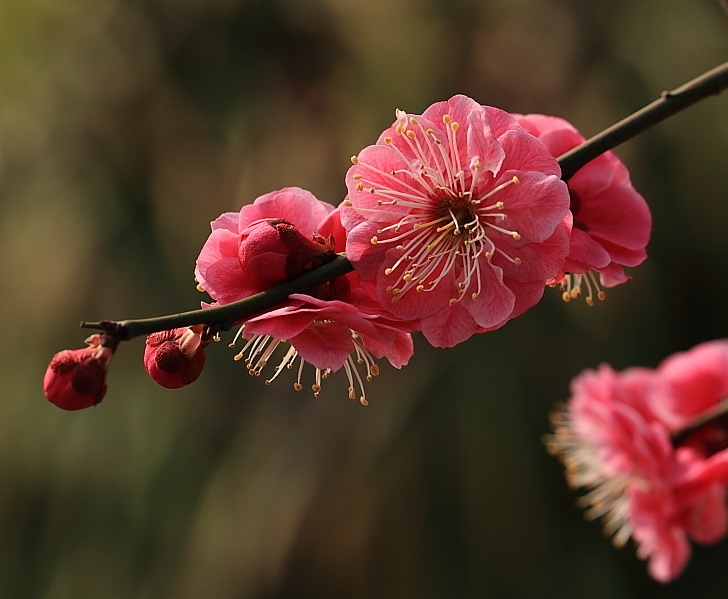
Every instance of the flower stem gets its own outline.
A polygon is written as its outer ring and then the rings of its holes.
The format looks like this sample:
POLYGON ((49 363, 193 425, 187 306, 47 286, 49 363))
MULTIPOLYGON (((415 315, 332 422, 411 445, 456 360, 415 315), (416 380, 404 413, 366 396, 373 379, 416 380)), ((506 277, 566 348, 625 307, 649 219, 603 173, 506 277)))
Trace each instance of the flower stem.
MULTIPOLYGON (((343 254, 339 254, 334 260, 302 275, 275 287, 242 300, 222 306, 145 319, 114 321, 82 322, 80 327, 101 330, 121 340, 128 340, 134 337, 179 327, 206 324, 221 330, 228 330, 237 322, 269 309, 282 302, 291 294, 302 292, 311 287, 327 282, 352 271, 353 267, 343 254)), ((728 87, 728 61, 673 90, 663 92, 660 98, 598 134, 558 158, 562 171, 562 179, 567 180, 589 161, 691 105, 711 95, 716 95, 728 87)))
POLYGON ((81 322, 81 327, 101 330, 122 340, 128 340, 134 337, 174 328, 200 324, 215 325, 218 330, 229 330, 238 321, 269 309, 282 302, 290 295, 327 282, 352 271, 353 267, 342 253, 328 263, 277 286, 239 301, 219 306, 152 318, 116 321, 81 322))
POLYGON ((562 180, 568 180, 583 166, 596 157, 645 131, 664 120, 708 96, 717 95, 728 87, 728 61, 671 91, 663 91, 659 98, 631 115, 609 127, 558 158, 562 171, 562 180))
POLYGON ((673 446, 677 447, 684 443, 695 433, 709 426, 714 425, 724 430, 728 430, 728 399, 725 400, 701 414, 693 421, 682 429, 674 432, 671 436, 673 446))

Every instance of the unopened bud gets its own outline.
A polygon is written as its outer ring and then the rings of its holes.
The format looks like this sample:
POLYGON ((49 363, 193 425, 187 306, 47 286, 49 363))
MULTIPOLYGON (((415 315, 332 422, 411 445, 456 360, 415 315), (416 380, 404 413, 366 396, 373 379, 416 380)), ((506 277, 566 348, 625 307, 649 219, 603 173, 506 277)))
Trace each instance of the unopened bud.
POLYGON ((183 387, 197 380, 203 370, 206 358, 204 348, 209 343, 209 339, 203 339, 203 325, 196 325, 192 327, 180 328, 154 333, 147 337, 144 358, 145 368, 155 382, 166 388, 174 389, 183 387))
POLYGON ((106 379, 107 367, 118 344, 118 339, 105 334, 93 334, 85 340, 89 347, 72 350, 64 350, 54 355, 45 373, 43 389, 48 400, 58 407, 65 410, 78 410, 94 406, 101 402, 107 390, 106 379))
POLYGON ((238 254, 240 262, 248 273, 257 277, 264 288, 287 280, 300 274, 305 270, 315 265, 317 260, 322 260, 325 256, 334 257, 333 240, 326 239, 319 235, 314 235, 312 239, 303 235, 294 224, 282 219, 270 219, 251 224, 241 233, 238 254))

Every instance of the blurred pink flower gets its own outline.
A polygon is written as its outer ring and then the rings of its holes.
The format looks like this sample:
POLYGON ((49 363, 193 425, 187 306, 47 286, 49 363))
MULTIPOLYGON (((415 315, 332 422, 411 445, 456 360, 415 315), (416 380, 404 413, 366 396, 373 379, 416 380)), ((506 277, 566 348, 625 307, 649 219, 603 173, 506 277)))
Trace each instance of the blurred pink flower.
MULTIPOLYGON (((406 364, 414 351, 408 328, 387 313, 363 291, 358 275, 353 272, 303 293, 293 294, 280 307, 244 321, 232 345, 241 337, 247 341, 236 357, 245 361, 250 374, 258 377, 279 348, 284 348, 273 373, 266 383, 272 382, 285 369, 292 369, 298 361, 294 388, 301 390, 305 362, 314 367, 312 389, 315 395, 319 394, 322 382, 332 372, 343 370, 348 380, 348 396, 366 405, 365 381, 370 380, 380 372, 375 359, 385 358, 398 369, 406 364)), ((218 303, 227 303, 242 299, 277 284, 333 258, 337 247, 344 247, 346 233, 341 225, 339 210, 319 200, 305 190, 289 188, 262 197, 241 210, 240 216, 227 214, 213 222, 213 233, 201 252, 196 273, 199 282, 218 303)))
POLYGON ((206 358, 204 347, 209 343, 210 339, 203 339, 204 325, 196 325, 191 327, 176 328, 151 334, 146 339, 144 358, 145 368, 153 380, 165 388, 174 389, 180 388, 194 382, 200 375, 204 367, 206 358))
POLYGON ((89 347, 72 350, 64 350, 54 355, 45 373, 43 387, 46 398, 58 407, 69 411, 82 409, 94 406, 101 402, 107 390, 106 379, 107 367, 119 341, 105 334, 93 334, 85 340, 89 347))
POLYGON ((460 95, 428 107, 420 117, 397 110, 395 123, 381 135, 376 145, 369 146, 354 158, 346 178, 348 193, 341 219, 349 233, 345 252, 369 290, 395 317, 417 323, 430 344, 448 348, 465 340, 475 333, 493 330, 537 303, 543 294, 545 282, 559 274, 568 251, 568 192, 557 163, 543 144, 525 132, 511 116, 496 108, 482 106, 467 97, 460 95))
MULTIPOLYGON (((627 168, 612 152, 605 152, 582 167, 568 182, 573 218, 573 226, 570 238, 571 248, 564 266, 564 272, 553 282, 561 286, 563 300, 568 301, 581 295, 585 288, 585 298, 588 304, 593 305, 595 295, 600 299, 604 298, 603 287, 611 287, 629 280, 623 266, 637 266, 646 259, 646 248, 651 232, 651 214, 647 204, 643 198, 632 186, 627 168)), ((561 118, 536 114, 514 115, 526 131, 538 137, 556 158, 582 143, 585 139, 571 124, 561 118)))
POLYGON ((666 582, 679 576, 690 556, 689 539, 704 543, 714 542, 724 537, 727 531, 726 486, 728 482, 728 453, 726 442, 726 405, 720 406, 722 418, 712 418, 714 410, 725 400, 728 387, 728 343, 716 345, 709 344, 667 360, 656 371, 635 367, 618 374, 605 364, 596 371, 586 371, 572 381, 572 396, 568 404, 553 414, 554 433, 547 438, 548 450, 564 462, 568 483, 575 488, 584 488, 588 491, 580 500, 588 518, 602 518, 605 531, 612 536, 615 545, 622 546, 631 538, 636 542, 638 557, 649 560, 649 573, 657 580, 666 582), (688 380, 704 391, 696 396, 689 392, 688 380), (721 430, 723 441, 715 445, 715 426, 721 430), (711 386, 707 379, 721 380, 721 386, 711 386), (711 417, 707 423, 701 421, 707 416, 711 417), (694 431, 688 427, 698 423, 694 431))

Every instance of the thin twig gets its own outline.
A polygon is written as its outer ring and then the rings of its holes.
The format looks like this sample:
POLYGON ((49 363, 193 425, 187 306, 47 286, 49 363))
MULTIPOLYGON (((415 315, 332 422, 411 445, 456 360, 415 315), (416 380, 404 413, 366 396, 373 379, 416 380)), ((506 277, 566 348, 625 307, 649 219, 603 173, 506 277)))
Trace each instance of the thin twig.
POLYGON ((683 428, 673 433, 671 439, 674 446, 678 447, 690 438, 696 432, 710 425, 715 425, 725 429, 728 424, 728 399, 723 401, 701 414, 692 422, 683 428))
POLYGON ((596 157, 645 131, 664 120, 697 102, 709 96, 718 94, 728 87, 728 61, 673 90, 663 92, 660 98, 589 139, 579 146, 567 152, 558 158, 562 171, 562 179, 568 180, 583 166, 596 157))
POLYGON ((331 261, 317 268, 279 285, 260 293, 226 305, 152 318, 118 321, 81 322, 81 327, 91 329, 102 330, 122 340, 128 340, 134 337, 174 328, 200 324, 217 325, 219 330, 228 330, 238 321, 269 309, 282 302, 292 294, 301 292, 351 272, 354 268, 344 255, 340 254, 331 261))
MULTIPOLYGON (((82 322, 81 327, 105 331, 122 340, 173 328, 202 324, 214 326, 219 330, 228 330, 237 322, 269 309, 284 301, 290 294, 302 292, 314 286, 322 284, 352 271, 354 266, 340 253, 334 260, 292 280, 250 297, 227 305, 147 319, 116 321, 82 322)), ((558 158, 562 171, 562 179, 567 180, 589 161, 691 105, 711 95, 716 95, 728 87, 728 61, 674 90, 662 93, 659 99, 605 130, 558 158)))

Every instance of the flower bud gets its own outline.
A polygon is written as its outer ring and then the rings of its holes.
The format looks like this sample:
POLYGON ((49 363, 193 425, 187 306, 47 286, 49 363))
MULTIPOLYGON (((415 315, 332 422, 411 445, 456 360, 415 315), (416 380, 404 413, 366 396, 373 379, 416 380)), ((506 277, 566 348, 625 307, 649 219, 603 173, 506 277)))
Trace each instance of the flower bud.
POLYGON ((165 388, 174 389, 180 388, 194 382, 201 375, 206 359, 204 348, 209 342, 209 338, 203 339, 204 325, 196 325, 192 327, 180 328, 154 333, 147 337, 144 358, 145 368, 154 381, 165 388))
POLYGON ((65 410, 78 410, 94 406, 101 402, 107 390, 106 379, 107 366, 112 357, 118 343, 117 339, 104 334, 93 334, 85 340, 89 347, 72 350, 64 350, 54 355, 46 371, 44 378, 44 393, 48 400, 58 407, 65 410))
POLYGON ((304 236, 294 224, 282 219, 267 219, 253 223, 241 232, 238 254, 241 263, 249 276, 258 278, 263 288, 280 283, 300 274, 316 260, 333 253, 330 242, 317 234, 311 239, 304 236))

